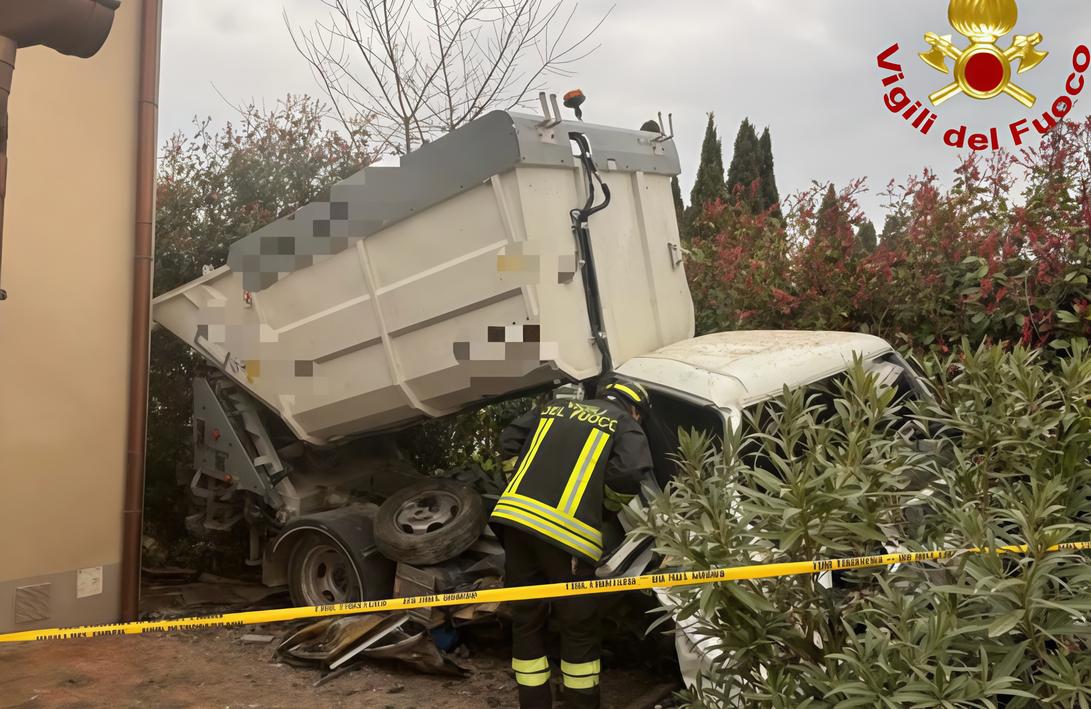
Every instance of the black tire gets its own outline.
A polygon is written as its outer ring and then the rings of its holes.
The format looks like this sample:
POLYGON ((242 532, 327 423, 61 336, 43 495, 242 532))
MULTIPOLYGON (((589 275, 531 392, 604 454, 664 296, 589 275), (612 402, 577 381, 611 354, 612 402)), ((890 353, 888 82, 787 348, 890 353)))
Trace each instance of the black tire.
POLYGON ((288 566, 288 582, 290 595, 295 606, 307 606, 354 602, 362 599, 361 585, 362 581, 359 570, 339 543, 331 537, 320 533, 308 532, 292 548, 288 566))
POLYGON ((391 560, 416 565, 428 565, 437 564, 457 556, 471 546, 483 532, 486 522, 483 502, 479 494, 467 486, 447 480, 435 479, 414 484, 396 492, 381 505, 374 521, 374 534, 377 547, 382 554, 391 560))

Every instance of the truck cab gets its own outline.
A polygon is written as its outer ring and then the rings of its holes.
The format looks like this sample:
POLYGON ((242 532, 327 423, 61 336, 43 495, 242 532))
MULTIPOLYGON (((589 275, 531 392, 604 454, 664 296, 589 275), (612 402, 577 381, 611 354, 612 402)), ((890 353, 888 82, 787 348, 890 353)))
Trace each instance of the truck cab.
POLYGON ((662 486, 670 476, 671 465, 666 458, 677 450, 677 429, 695 429, 709 434, 713 439, 722 438, 728 426, 739 428, 746 410, 779 395, 785 387, 791 389, 812 385, 845 372, 858 356, 867 369, 876 372, 882 382, 899 387, 902 393, 924 392, 911 367, 881 338, 857 333, 805 331, 738 331, 711 334, 679 342, 631 359, 617 369, 620 374, 640 381, 651 391, 657 425, 651 436, 668 436, 668 440, 656 441, 657 479, 662 486))
MULTIPOLYGON (((656 463, 657 487, 665 487, 676 471, 672 456, 678 451, 678 429, 704 432, 713 441, 744 425, 744 412, 778 397, 783 390, 822 384, 841 376, 859 359, 867 372, 874 373, 880 385, 895 387, 900 398, 913 399, 929 395, 915 371, 884 339, 859 333, 802 331, 743 331, 712 334, 680 342, 630 360, 617 369, 621 374, 639 381, 650 391, 656 424, 647 427, 656 463)), ((692 687, 722 653, 715 638, 701 635, 698 617, 675 618, 674 646, 684 684, 692 687)), ((631 537, 601 567, 610 575, 638 575, 652 571, 655 563, 650 541, 631 537)), ((661 588, 654 593, 660 606, 669 610, 679 607, 675 593, 661 588)), ((829 572, 819 576, 819 583, 828 587, 833 582, 829 572)))
MULTIPOLYGON (((451 590, 462 576, 455 559, 476 553, 474 566, 494 571, 498 547, 485 528, 484 495, 412 470, 388 444, 392 432, 503 400, 571 385, 590 386, 615 371, 644 383, 651 392, 657 426, 649 427, 659 488, 672 478, 679 429, 699 429, 716 439, 743 422, 745 411, 791 387, 811 385, 844 372, 859 358, 885 382, 911 390, 920 387, 906 364, 882 338, 852 333, 752 331, 694 336, 694 316, 671 185, 680 168, 672 135, 564 120, 543 96, 543 116, 494 111, 401 158, 399 167, 369 167, 332 186, 321 198, 233 243, 226 263, 154 300, 153 320, 192 347, 214 373, 194 379, 192 492, 197 505, 186 522, 196 532, 221 533, 245 524, 250 533, 250 563, 261 566, 267 584, 290 586, 295 603, 310 605, 389 597, 395 587, 420 593, 451 590)), ((651 559, 644 548, 631 565, 651 559)))

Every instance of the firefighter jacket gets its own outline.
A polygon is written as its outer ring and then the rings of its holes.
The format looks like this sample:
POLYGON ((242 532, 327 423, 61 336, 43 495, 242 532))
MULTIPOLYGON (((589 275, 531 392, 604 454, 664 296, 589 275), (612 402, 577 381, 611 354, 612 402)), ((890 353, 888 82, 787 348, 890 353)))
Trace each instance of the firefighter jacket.
POLYGON ((604 503, 638 493, 641 479, 652 470, 653 462, 646 437, 638 422, 617 403, 606 400, 577 401, 553 400, 540 410, 531 410, 514 421, 501 435, 501 447, 505 456, 516 456, 512 477, 492 513, 490 522, 519 528, 592 563, 597 563, 603 553, 602 525, 604 503))

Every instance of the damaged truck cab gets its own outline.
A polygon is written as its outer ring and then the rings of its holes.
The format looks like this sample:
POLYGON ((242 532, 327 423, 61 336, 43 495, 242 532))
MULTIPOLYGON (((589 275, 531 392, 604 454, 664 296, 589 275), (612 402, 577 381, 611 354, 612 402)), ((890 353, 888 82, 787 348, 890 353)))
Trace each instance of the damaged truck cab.
MULTIPOLYGON (((322 198, 232 244, 226 264, 154 300, 154 320, 202 355, 215 374, 194 380, 194 466, 189 487, 199 504, 187 522, 197 532, 225 531, 243 523, 250 529, 250 563, 262 565, 267 583, 288 585, 297 604, 316 604, 386 597, 398 577, 404 588, 428 589, 415 570, 469 554, 474 568, 495 571, 498 547, 488 534, 479 495, 465 495, 466 486, 421 475, 398 456, 388 434, 424 420, 567 384, 588 384, 615 370, 646 384, 665 429, 696 428, 722 433, 749 406, 792 386, 809 384, 846 370, 857 356, 889 376, 908 371, 886 342, 874 337, 841 333, 741 332, 694 337, 694 318, 671 186, 680 169, 672 136, 564 120, 543 96, 544 116, 495 111, 403 157, 399 167, 369 167, 329 188, 322 198)), ((656 445, 660 486, 670 477, 670 435, 656 445)))

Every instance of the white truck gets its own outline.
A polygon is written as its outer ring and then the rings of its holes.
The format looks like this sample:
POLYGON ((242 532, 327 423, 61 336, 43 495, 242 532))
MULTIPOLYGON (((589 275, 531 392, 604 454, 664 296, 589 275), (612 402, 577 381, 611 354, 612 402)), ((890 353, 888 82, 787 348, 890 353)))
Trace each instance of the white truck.
MULTIPOLYGON (((194 467, 191 488, 203 506, 193 525, 214 530, 249 524, 252 559, 270 584, 288 584, 296 603, 313 604, 385 597, 391 593, 397 561, 410 570, 398 576, 412 588, 413 569, 430 568, 462 553, 492 554, 484 527, 486 501, 461 486, 420 475, 398 455, 386 434, 426 419, 445 416, 493 401, 572 384, 590 384, 612 370, 641 381, 651 392, 660 431, 695 427, 720 433, 748 407, 792 386, 809 384, 844 371, 856 355, 894 379, 913 376, 886 341, 860 334, 805 332, 735 332, 694 338, 694 319, 670 183, 680 168, 674 143, 669 134, 619 129, 562 119, 556 103, 544 100, 542 117, 495 111, 402 158, 400 167, 370 167, 329 188, 328 195, 232 244, 227 264, 154 300, 154 320, 200 352, 219 373, 194 381, 194 467)), ((670 435, 654 440, 659 485, 672 476, 670 435)), ((645 553, 626 556, 626 568, 636 569, 652 558, 645 553)))

